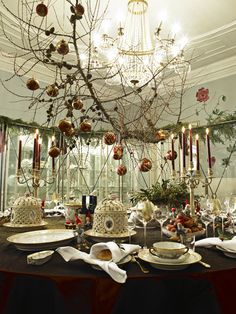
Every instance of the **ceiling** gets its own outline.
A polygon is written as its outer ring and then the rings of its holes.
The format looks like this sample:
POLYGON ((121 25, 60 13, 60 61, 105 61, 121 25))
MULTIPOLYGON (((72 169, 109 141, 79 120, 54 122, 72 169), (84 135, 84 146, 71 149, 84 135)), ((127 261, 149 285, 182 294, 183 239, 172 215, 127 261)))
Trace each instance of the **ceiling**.
MULTIPOLYGON (((236 21, 235 16, 236 4, 235 0, 206 0, 201 0, 195 1, 183 0, 179 1, 173 0, 148 0, 150 25, 152 33, 160 22, 160 13, 165 10, 168 16, 166 23, 163 23, 163 32, 170 28, 172 24, 178 22, 182 28, 182 33, 188 37, 190 41, 188 45, 192 60, 191 64, 193 69, 199 74, 203 71, 203 78, 206 74, 206 67, 209 66, 209 70, 207 74, 212 74, 210 79, 218 78, 222 71, 222 76, 230 75, 236 73, 236 21), (211 67, 212 63, 215 66, 211 67)), ((101 11, 108 3, 106 19, 113 21, 117 13, 126 9, 127 0, 102 1, 101 11)), ((69 6, 64 2, 62 6, 60 1, 48 1, 54 4, 59 20, 63 22, 63 26, 66 31, 68 25, 67 16, 70 16, 69 6)), ((20 36, 18 32, 18 28, 13 26, 12 18, 0 2, 0 12, 8 17, 4 23, 9 25, 5 25, 6 30, 15 38, 20 36)), ((1 31, 0 41, 2 53, 10 51, 10 45, 1 31)), ((5 1, 9 9, 16 14, 17 11, 16 1, 5 1)), ((11 60, 2 58, 0 64, 0 68, 7 71, 11 60)), ((112 22, 109 31, 112 35, 116 33, 117 29, 112 22)), ((95 1, 89 1, 89 3, 95 3, 95 1)), ((52 19, 53 14, 48 16, 52 19)))

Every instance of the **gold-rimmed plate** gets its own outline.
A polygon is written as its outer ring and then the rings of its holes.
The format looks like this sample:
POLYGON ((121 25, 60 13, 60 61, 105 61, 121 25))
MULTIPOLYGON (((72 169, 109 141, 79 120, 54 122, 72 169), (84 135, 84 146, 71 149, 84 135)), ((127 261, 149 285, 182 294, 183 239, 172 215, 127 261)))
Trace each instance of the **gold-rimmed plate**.
POLYGON ((95 242, 105 242, 113 240, 117 240, 120 241, 125 240, 129 238, 129 236, 132 236, 136 234, 137 232, 133 230, 129 232, 119 233, 121 234, 104 234, 98 233, 94 231, 91 229, 90 229, 86 231, 85 230, 84 234, 89 237, 95 242))
POLYGON ((167 261, 154 256, 150 253, 148 249, 144 249, 139 251, 138 256, 141 259, 149 263, 152 267, 163 270, 181 270, 186 268, 192 264, 196 263, 200 261, 201 261, 201 255, 191 250, 187 253, 187 257, 182 260, 177 260, 179 261, 173 260, 167 261))

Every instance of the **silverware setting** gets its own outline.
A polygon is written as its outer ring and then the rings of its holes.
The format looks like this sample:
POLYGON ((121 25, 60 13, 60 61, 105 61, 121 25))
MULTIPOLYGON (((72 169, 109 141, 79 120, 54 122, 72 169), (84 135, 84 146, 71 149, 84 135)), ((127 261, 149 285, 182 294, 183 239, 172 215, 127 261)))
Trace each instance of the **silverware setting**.
POLYGON ((202 261, 197 262, 199 263, 206 268, 211 268, 211 265, 206 263, 202 261))
POLYGON ((142 272, 145 273, 149 273, 149 270, 142 265, 136 258, 133 254, 132 256, 132 260, 130 261, 135 262, 139 265, 139 266, 142 272))

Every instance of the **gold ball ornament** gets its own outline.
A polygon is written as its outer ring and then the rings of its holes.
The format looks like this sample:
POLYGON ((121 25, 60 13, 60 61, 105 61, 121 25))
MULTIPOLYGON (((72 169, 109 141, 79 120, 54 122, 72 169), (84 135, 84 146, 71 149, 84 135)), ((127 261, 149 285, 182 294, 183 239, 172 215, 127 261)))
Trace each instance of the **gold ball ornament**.
POLYGON ((81 110, 83 107, 83 103, 78 97, 73 103, 73 108, 76 110, 81 110))
POLYGON ((59 156, 60 154, 60 149, 56 146, 52 146, 49 150, 48 154, 50 155, 48 156, 55 158, 59 156))
POLYGON ((36 6, 36 12, 39 16, 44 17, 48 14, 48 7, 42 2, 36 6))
POLYGON ((69 53, 69 47, 68 43, 64 40, 63 39, 61 40, 57 43, 56 48, 57 52, 62 55, 65 55, 69 53))
POLYGON ((69 128, 71 129, 68 129, 64 132, 65 136, 69 137, 73 137, 75 134, 75 129, 73 128, 69 128))
POLYGON ((116 135, 112 132, 106 132, 103 137, 103 140, 105 144, 110 145, 114 144, 116 141, 116 135))
POLYGON ((156 139, 160 141, 163 140, 167 139, 167 135, 165 131, 164 130, 160 130, 156 132, 155 137, 156 139))
POLYGON ((125 165, 122 164, 118 166, 116 170, 117 174, 120 176, 122 176, 126 174, 127 173, 127 169, 125 165))
POLYGON ((57 97, 59 93, 59 91, 58 87, 54 84, 47 86, 46 92, 48 96, 53 97, 57 97))
POLYGON ((123 156, 123 150, 124 150, 122 145, 118 144, 119 145, 115 145, 113 148, 113 154, 114 152, 113 157, 113 159, 118 160, 120 160, 123 156))
POLYGON ((80 125, 80 130, 83 132, 90 132, 92 127, 90 122, 89 122, 85 120, 81 122, 80 125))
POLYGON ((143 158, 138 164, 138 167, 141 172, 149 172, 147 171, 151 170, 152 166, 152 162, 148 159, 147 158, 143 158))
POLYGON ((74 9, 75 9, 75 13, 77 16, 82 17, 85 11, 84 7, 83 7, 80 3, 76 5, 74 9))
POLYGON ((39 87, 39 82, 33 78, 31 78, 27 80, 26 85, 28 89, 34 91, 38 89, 39 87))
POLYGON ((61 132, 70 132, 68 131, 72 128, 72 124, 71 121, 70 121, 66 119, 63 119, 59 121, 58 128, 59 128, 61 132))

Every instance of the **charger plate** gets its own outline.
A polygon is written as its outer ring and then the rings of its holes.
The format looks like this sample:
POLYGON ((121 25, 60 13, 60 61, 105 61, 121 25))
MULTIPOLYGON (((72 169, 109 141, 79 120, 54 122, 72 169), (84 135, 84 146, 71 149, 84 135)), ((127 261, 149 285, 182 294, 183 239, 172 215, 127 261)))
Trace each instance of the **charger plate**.
POLYGON ((7 238, 7 241, 16 246, 17 249, 24 251, 36 251, 41 250, 54 249, 60 246, 66 245, 72 241, 77 235, 74 231, 66 229, 52 229, 48 230, 43 230, 33 231, 15 234, 7 238))
POLYGON ((168 260, 156 257, 155 257, 150 253, 148 249, 144 249, 139 251, 138 256, 141 259, 149 263, 152 267, 163 270, 181 270, 186 268, 192 264, 196 263, 200 261, 201 261, 201 255, 191 250, 186 254, 186 258, 174 259, 168 260))
POLYGON ((13 231, 18 231, 22 232, 44 229, 48 223, 44 221, 43 221, 39 224, 14 224, 11 222, 4 223, 3 226, 9 228, 7 229, 11 229, 13 231))
POLYGON ((137 232, 133 230, 129 232, 126 232, 118 234, 103 234, 96 232, 91 229, 90 229, 86 231, 85 230, 84 235, 85 235, 91 238, 93 241, 98 242, 104 242, 114 240, 119 240, 117 241, 125 240, 129 238, 129 235, 132 236, 136 234, 137 232))
POLYGON ((224 255, 231 258, 236 258, 236 252, 234 251, 226 250, 223 248, 219 246, 216 246, 217 249, 223 252, 224 255))

